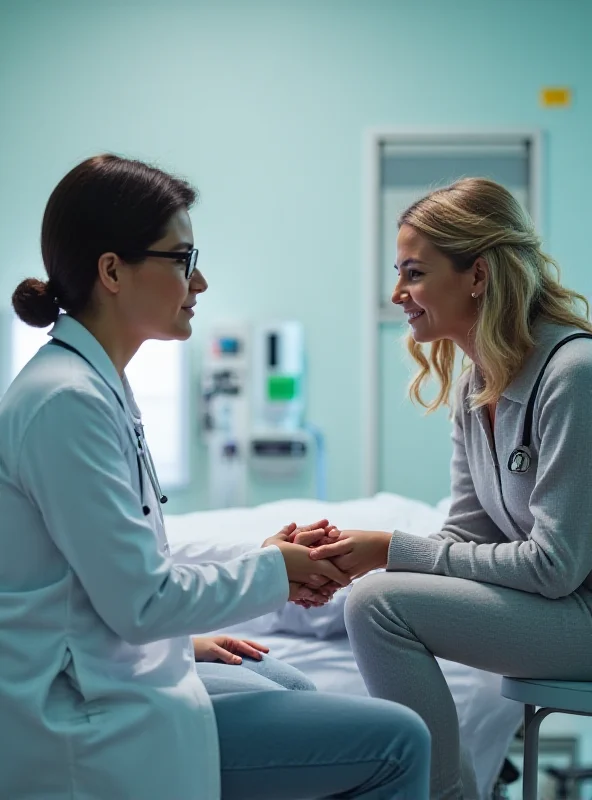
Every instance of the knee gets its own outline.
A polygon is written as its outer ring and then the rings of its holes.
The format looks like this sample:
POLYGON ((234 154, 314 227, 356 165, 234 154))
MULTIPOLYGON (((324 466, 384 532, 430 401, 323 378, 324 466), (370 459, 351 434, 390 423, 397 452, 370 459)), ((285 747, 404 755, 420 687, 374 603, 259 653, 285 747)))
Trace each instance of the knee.
POLYGON ((432 751, 431 734, 424 720, 416 712, 412 712, 414 719, 408 722, 408 728, 407 739, 403 751, 403 765, 409 776, 414 776, 417 784, 423 787, 422 796, 429 797, 430 772, 432 751))
POLYGON ((261 661, 256 661, 247 657, 243 657, 243 666, 251 671, 268 679, 283 688, 293 691, 316 691, 316 686, 313 681, 298 669, 284 662, 278 660, 266 654, 261 661))
POLYGON ((306 676, 302 674, 294 683, 291 688, 297 691, 317 691, 317 687, 315 683, 306 676))
POLYGON ((413 617, 418 595, 414 574, 384 572, 368 576, 355 584, 346 601, 344 612, 345 626, 352 645, 356 647, 356 657, 364 657, 364 652, 378 642, 384 643, 388 640, 390 647, 398 638, 409 639, 416 639, 410 621, 413 617))
MULTIPOLYGON (((431 749, 431 737, 428 727, 420 715, 411 709, 398 703, 384 700, 378 700, 384 712, 382 734, 387 742, 388 760, 392 759, 405 763, 409 766, 413 764, 420 765, 424 768, 429 764, 431 749)), ((380 726, 377 726, 376 730, 380 730, 380 726)))
POLYGON ((293 669, 286 676, 282 676, 281 683, 284 687, 292 691, 317 691, 316 684, 307 676, 299 670, 293 669))
POLYGON ((346 628, 349 633, 370 627, 376 630, 385 629, 393 633, 403 632, 406 636, 409 631, 409 621, 418 613, 423 614, 428 613, 432 599, 427 591, 425 577, 421 573, 387 572, 380 572, 368 576, 355 583, 346 601, 344 613, 346 628))
POLYGON ((423 719, 415 712, 410 709, 406 709, 410 715, 408 722, 408 737, 411 744, 416 753, 420 756, 429 757, 431 749, 431 735, 427 725, 423 719))
POLYGON ((371 575, 355 583, 347 597, 344 609, 344 616, 346 629, 349 634, 363 626, 367 626, 369 620, 375 616, 380 603, 380 599, 384 589, 382 581, 376 579, 383 578, 383 575, 371 575))
POLYGON ((397 720, 398 726, 396 734, 391 728, 390 760, 397 762, 401 768, 408 773, 423 777, 426 787, 426 797, 429 780, 431 755, 431 734, 424 720, 414 711, 401 705, 393 703, 397 710, 397 720))

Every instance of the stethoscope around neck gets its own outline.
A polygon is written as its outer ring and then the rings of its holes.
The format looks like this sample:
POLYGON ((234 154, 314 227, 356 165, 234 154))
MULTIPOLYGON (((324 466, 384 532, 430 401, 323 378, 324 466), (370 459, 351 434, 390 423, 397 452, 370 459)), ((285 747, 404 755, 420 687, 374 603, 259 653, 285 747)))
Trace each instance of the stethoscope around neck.
MULTIPOLYGON (((140 496, 143 514, 147 516, 151 513, 151 509, 144 501, 144 483, 142 463, 155 494, 161 504, 168 502, 167 496, 163 494, 158 479, 155 466, 145 440, 143 425, 139 422, 130 423, 128 413, 121 399, 113 387, 107 384, 112 391, 124 413, 127 425, 135 447, 138 469, 140 496)), ((84 360, 97 372, 95 366, 78 350, 65 342, 52 338, 50 344, 61 347, 76 354, 84 360)))
POLYGON ((521 444, 511 452, 507 465, 509 471, 514 474, 521 474, 529 471, 532 461, 532 456, 530 448, 533 416, 538 389, 544 374, 546 367, 558 349, 567 343, 575 339, 582 338, 592 339, 592 334, 584 333, 577 333, 569 336, 557 343, 552 349, 539 373, 530 395, 525 414, 521 444))
POLYGON ((148 505, 144 503, 144 486, 142 466, 143 464, 155 494, 161 504, 165 504, 168 500, 167 496, 163 494, 158 479, 155 466, 144 437, 143 424, 134 422, 133 428, 136 437, 137 451, 136 455, 137 459, 139 480, 140 495, 142 506, 142 510, 145 516, 151 513, 148 505))

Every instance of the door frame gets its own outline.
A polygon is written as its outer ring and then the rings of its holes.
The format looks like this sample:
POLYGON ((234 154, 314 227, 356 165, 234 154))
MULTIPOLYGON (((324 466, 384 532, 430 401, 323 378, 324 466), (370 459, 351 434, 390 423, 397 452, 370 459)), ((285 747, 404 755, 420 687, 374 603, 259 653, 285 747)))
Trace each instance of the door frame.
POLYGON ((381 148, 384 144, 425 143, 434 144, 463 142, 469 144, 502 144, 522 139, 529 147, 529 184, 530 212, 539 234, 544 235, 543 204, 543 157, 544 135, 540 129, 507 128, 490 129, 447 128, 376 127, 367 130, 364 134, 362 168, 363 205, 361 272, 361 287, 362 309, 361 321, 362 361, 361 368, 362 380, 361 417, 362 427, 361 488, 362 496, 373 496, 378 488, 379 440, 379 331, 382 324, 396 322, 396 318, 384 313, 380 306, 381 267, 380 258, 380 168, 381 148))

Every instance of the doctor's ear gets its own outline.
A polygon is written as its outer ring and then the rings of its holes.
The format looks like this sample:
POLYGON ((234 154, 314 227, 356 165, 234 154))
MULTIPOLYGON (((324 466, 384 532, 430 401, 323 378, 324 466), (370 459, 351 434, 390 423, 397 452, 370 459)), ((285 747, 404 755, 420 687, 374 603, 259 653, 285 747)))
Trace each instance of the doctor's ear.
POLYGON ((98 277, 100 282, 107 291, 112 294, 117 294, 120 289, 120 279, 119 272, 124 264, 116 253, 103 253, 98 260, 98 277))

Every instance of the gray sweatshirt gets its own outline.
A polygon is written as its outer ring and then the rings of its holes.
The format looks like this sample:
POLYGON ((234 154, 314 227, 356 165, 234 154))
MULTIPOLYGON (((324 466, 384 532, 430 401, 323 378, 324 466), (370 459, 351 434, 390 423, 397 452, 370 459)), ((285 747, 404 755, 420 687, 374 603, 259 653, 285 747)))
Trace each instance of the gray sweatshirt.
POLYGON ((493 437, 486 407, 470 412, 466 398, 477 388, 480 375, 474 366, 460 377, 452 435, 451 489, 452 505, 442 530, 425 539, 395 530, 389 550, 387 570, 415 571, 463 578, 517 589, 553 598, 565 597, 583 585, 592 590, 592 352, 592 340, 580 339, 567 343, 555 354, 545 370, 534 408, 531 445, 532 465, 526 473, 509 472, 508 463, 512 451, 521 444, 526 405, 537 376, 554 344, 580 330, 539 321, 534 328, 536 343, 519 374, 504 391, 497 406, 493 437))

